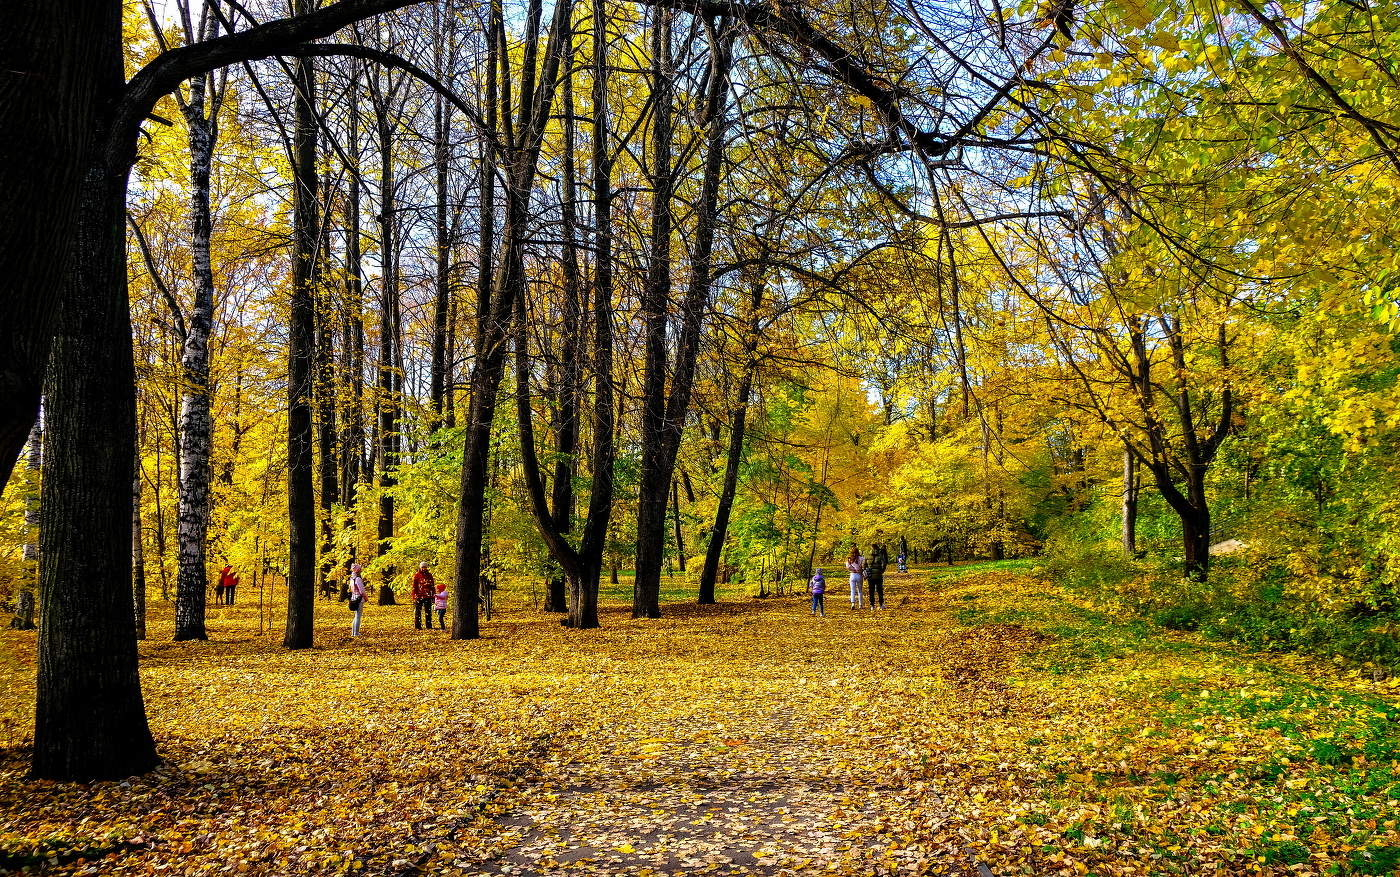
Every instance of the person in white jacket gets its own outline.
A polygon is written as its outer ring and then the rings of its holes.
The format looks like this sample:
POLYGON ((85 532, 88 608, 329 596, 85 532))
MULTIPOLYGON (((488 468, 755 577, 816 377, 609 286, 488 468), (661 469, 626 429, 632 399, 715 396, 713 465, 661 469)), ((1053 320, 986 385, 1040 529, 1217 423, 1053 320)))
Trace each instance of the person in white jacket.
POLYGON ((846 567, 850 575, 849 579, 851 607, 855 609, 863 608, 864 560, 857 547, 853 546, 846 562, 846 567))
POLYGON ((349 607, 354 614, 351 627, 351 637, 358 637, 362 619, 366 588, 364 580, 361 574, 361 566, 356 562, 351 568, 348 590, 349 596, 349 607))

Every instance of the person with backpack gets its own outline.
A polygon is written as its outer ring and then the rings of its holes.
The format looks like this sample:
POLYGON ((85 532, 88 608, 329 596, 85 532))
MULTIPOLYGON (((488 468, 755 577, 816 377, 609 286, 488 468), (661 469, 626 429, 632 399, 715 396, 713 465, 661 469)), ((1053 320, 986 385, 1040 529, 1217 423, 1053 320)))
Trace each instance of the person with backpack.
POLYGON ((825 617, 824 604, 825 578, 822 570, 817 568, 809 583, 808 591, 811 595, 811 614, 815 616, 819 613, 823 618, 825 617))
POLYGON ((852 609, 863 608, 863 601, 862 597, 864 580, 865 562, 859 551, 858 547, 853 546, 850 551, 846 565, 849 575, 850 596, 852 609))
POLYGON ((877 543, 872 546, 872 554, 865 568, 865 576, 869 589, 869 604, 872 609, 878 608, 883 609, 883 579, 888 563, 887 548, 883 544, 877 543))
POLYGON ((354 613, 351 628, 351 637, 358 637, 362 619, 364 602, 367 592, 365 582, 361 574, 361 564, 355 563, 351 567, 348 590, 349 596, 348 608, 354 613))
POLYGON ((436 582, 428 567, 428 562, 421 562, 412 579, 412 597, 415 608, 415 629, 432 629, 432 615, 436 582))

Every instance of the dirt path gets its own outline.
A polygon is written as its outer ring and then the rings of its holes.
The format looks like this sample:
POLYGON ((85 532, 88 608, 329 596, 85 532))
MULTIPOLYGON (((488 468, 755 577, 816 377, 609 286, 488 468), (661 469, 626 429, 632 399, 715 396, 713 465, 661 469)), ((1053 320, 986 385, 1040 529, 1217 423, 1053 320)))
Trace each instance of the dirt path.
POLYGON ((899 792, 852 764, 828 729, 831 718, 788 709, 774 710, 757 726, 743 711, 727 715, 721 703, 684 726, 634 728, 594 761, 565 763, 520 791, 517 805, 501 815, 496 843, 501 855, 480 865, 488 874, 705 873, 709 874, 918 873, 921 865, 912 853, 905 855, 880 831, 881 801, 899 792))
MULTIPOLYGON (((556 759, 506 800, 476 871, 485 874, 717 874, 803 875, 810 874, 921 874, 944 870, 886 828, 897 821, 903 786, 876 767, 885 738, 853 730, 852 718, 873 688, 896 686, 925 673, 917 665, 889 666, 876 631, 884 620, 868 615, 840 617, 789 644, 809 651, 810 674, 776 685, 771 666, 757 662, 698 697, 691 682, 690 698, 678 708, 667 692, 665 671, 648 673, 643 662, 630 666, 630 721, 600 729, 584 757, 556 759), (853 626, 863 635, 846 639, 853 626)), ((790 653, 784 656, 788 671, 802 672, 802 663, 790 653)), ((600 697, 618 697, 616 687, 603 686, 600 697)))

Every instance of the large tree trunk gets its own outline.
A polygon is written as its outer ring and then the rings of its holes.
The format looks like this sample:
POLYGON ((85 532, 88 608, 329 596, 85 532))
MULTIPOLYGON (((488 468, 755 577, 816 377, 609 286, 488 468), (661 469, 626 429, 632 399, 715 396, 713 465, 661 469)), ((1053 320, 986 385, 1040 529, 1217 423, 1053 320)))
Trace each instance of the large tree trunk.
MULTIPOLYGON (((505 189, 505 215, 498 271, 488 312, 478 317, 477 352, 472 374, 471 399, 462 473, 456 549, 459 614, 454 617, 453 639, 475 638, 479 633, 476 603, 481 572, 491 430, 518 300, 525 294, 524 252, 528 242, 528 208, 538 166, 541 144, 550 113, 573 5, 566 0, 556 3, 543 61, 537 70, 539 34, 542 6, 539 0, 531 0, 527 15, 518 108, 513 127, 505 189)), ((502 75, 502 93, 507 94, 509 54, 497 48, 502 75)), ((499 41, 504 28, 495 9, 492 29, 499 41)))
MULTIPOLYGON (((125 211, 126 167, 114 172, 99 166, 90 170, 84 192, 72 273, 63 289, 59 326, 49 367, 46 452, 43 488, 41 578, 41 621, 38 642, 38 674, 32 773, 37 778, 77 781, 119 778, 148 771, 159 761, 145 715, 139 677, 132 599, 132 475, 135 465, 135 385, 125 261, 125 211)), ((121 29, 115 15, 99 56, 90 61, 113 94, 122 82, 121 29)))
POLYGON ((42 416, 36 418, 28 439, 27 467, 31 481, 26 486, 24 521, 26 535, 22 550, 23 570, 16 601, 15 613, 9 624, 12 629, 25 630, 35 630, 36 602, 40 550, 37 536, 41 518, 40 487, 42 460, 43 431, 42 416))
POLYGON ((479 393, 489 382, 484 372, 488 331, 494 298, 495 226, 497 220, 495 185, 497 154, 488 139, 499 133, 499 72, 509 69, 509 56, 501 51, 504 25, 501 5, 493 1, 488 29, 487 78, 484 98, 486 134, 481 146, 477 297, 474 334, 474 361, 470 383, 464 454, 454 556, 456 576, 451 639, 476 639, 479 635, 479 609, 485 494, 491 423, 489 419, 482 423, 479 393))
POLYGON ((594 212, 594 255, 592 300, 594 397, 592 415, 593 451, 590 463, 592 481, 588 512, 579 551, 581 561, 578 578, 570 582, 569 612, 564 624, 575 629, 591 629, 599 627, 597 608, 604 549, 613 505, 615 473, 615 403, 612 381, 613 360, 612 311, 613 281, 611 216, 612 180, 608 107, 607 0, 593 0, 593 130, 592 157, 594 212))
POLYGON ((671 473, 663 460, 668 362, 667 331, 671 288, 672 180, 671 153, 674 72, 671 57, 671 10, 654 6, 651 33, 652 71, 652 191, 650 252, 647 278, 641 299, 645 355, 641 407, 642 460, 636 521, 637 537, 635 554, 633 618, 660 618, 659 595, 665 543, 665 514, 671 473))
POLYGON ((0 189, 5 201, 0 213, 0 381, 0 491, 4 488, 36 418, 59 305, 58 290, 68 265, 97 104, 99 88, 114 88, 94 59, 104 53, 114 33, 120 33, 120 5, 86 0, 12 0, 0 5, 0 107, 0 189))
POLYGON ((204 74, 191 82, 189 102, 183 107, 187 124, 191 175, 190 214, 194 299, 188 317, 181 362, 182 386, 178 443, 181 449, 178 504, 176 613, 174 640, 207 639, 205 623, 208 584, 206 550, 209 523, 212 437, 209 343, 212 330, 214 284, 211 257, 212 225, 210 183, 213 154, 217 138, 217 101, 210 101, 210 77, 204 74))
MULTIPOLYGON (((669 297, 669 251, 654 240, 653 271, 664 265, 668 278, 654 276, 655 286, 650 289, 650 306, 663 305, 663 320, 654 324, 650 313, 647 318, 647 370, 643 395, 643 451, 639 495, 633 617, 659 617, 659 590, 664 541, 666 493, 671 482, 689 408, 705 312, 708 308, 726 125, 726 104, 735 31, 726 17, 707 22, 711 62, 703 113, 707 126, 706 149, 687 290, 680 311, 681 320, 670 390, 662 398, 660 416, 656 416, 655 380, 664 384, 665 340, 664 299, 669 297), (659 355, 652 350, 658 328, 662 348, 659 355), (660 375, 651 375, 655 366, 660 375)), ((659 81, 670 67, 669 34, 657 34, 653 50, 657 58, 653 73, 659 81)), ((660 127, 662 116, 669 116, 669 84, 660 86, 653 111, 660 127)), ((668 171, 665 180, 656 184, 669 194, 671 183, 668 171)), ((662 169, 659 144, 654 149, 658 175, 662 169)), ((669 202, 661 206, 669 224, 669 202)), ((669 156, 669 121, 664 132, 669 156)), ((666 27, 664 15, 658 30, 666 27)), ((653 234, 659 232, 654 218, 653 234)))
MULTIPOLYGON (((288 358, 288 434, 287 438, 289 535, 288 602, 284 647, 291 649, 309 648, 313 645, 316 586, 316 530, 312 408, 315 327, 313 285, 315 281, 316 250, 320 237, 317 210, 317 127, 314 102, 314 69, 309 59, 298 58, 295 70, 296 87, 293 156, 293 270, 288 358)), ((295 11, 300 14, 314 6, 314 0, 297 0, 295 11)))

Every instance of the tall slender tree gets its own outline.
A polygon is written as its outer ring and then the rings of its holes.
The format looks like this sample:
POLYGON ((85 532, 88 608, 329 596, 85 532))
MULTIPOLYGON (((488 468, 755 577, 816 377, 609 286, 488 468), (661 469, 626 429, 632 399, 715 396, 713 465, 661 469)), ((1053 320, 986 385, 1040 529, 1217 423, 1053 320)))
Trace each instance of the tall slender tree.
MULTIPOLYGON (((214 313, 214 279, 211 255, 212 232, 211 173, 218 132, 218 118, 224 92, 212 73, 204 73, 190 80, 187 97, 176 93, 187 127, 190 162, 190 199, 189 208, 194 299, 188 311, 182 356, 179 437, 180 457, 177 541, 178 547, 175 640, 207 639, 205 604, 209 585, 206 554, 211 503, 212 439, 210 343, 214 313)), ((186 9, 187 42, 215 38, 221 11, 212 6, 218 0, 208 0, 201 5, 197 24, 191 23, 186 9)))

